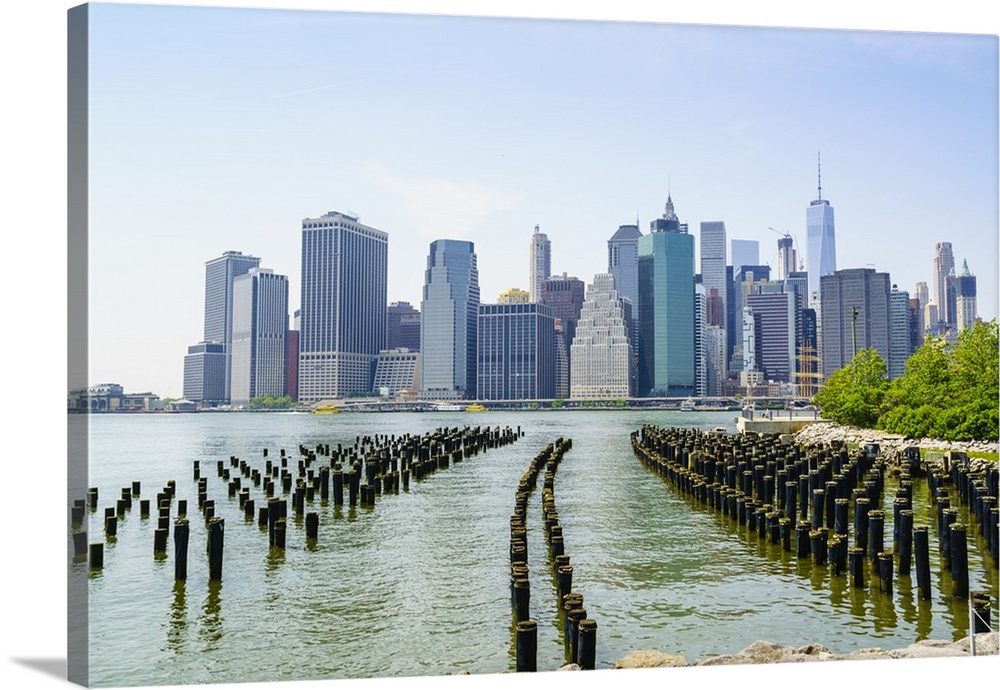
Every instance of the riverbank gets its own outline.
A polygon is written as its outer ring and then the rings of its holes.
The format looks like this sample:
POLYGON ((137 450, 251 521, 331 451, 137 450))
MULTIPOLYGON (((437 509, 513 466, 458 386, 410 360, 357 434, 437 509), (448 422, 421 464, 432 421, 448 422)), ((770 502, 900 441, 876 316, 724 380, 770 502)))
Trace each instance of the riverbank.
MULTIPOLYGON (((845 654, 837 654, 818 644, 812 644, 799 647, 785 646, 765 641, 757 641, 739 652, 711 657, 690 664, 683 656, 671 655, 656 651, 638 651, 628 654, 614 665, 616 669, 675 667, 816 662, 820 661, 958 657, 972 656, 970 649, 970 639, 967 637, 957 641, 923 640, 900 649, 883 650, 878 648, 861 649, 845 654)), ((994 656, 1000 653, 1000 635, 995 632, 976 634, 975 639, 975 656, 994 656)), ((571 663, 559 670, 575 670, 579 667, 571 663)))
POLYGON ((970 453, 998 453, 998 443, 994 441, 982 441, 956 442, 937 439, 911 439, 899 434, 890 434, 879 430, 865 429, 844 426, 831 422, 817 422, 806 427, 795 433, 795 442, 805 444, 824 444, 833 441, 840 441, 862 445, 870 443, 878 444, 882 453, 902 450, 907 447, 917 447, 923 450, 946 451, 954 450, 970 453))

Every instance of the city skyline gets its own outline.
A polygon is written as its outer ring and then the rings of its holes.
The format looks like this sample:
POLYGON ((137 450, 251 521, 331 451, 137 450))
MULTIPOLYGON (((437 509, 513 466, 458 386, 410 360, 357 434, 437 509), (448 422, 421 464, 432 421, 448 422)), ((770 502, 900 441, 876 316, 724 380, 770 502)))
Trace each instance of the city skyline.
POLYGON ((437 238, 475 242, 483 303, 493 303, 503 290, 528 287, 527 246, 536 224, 551 240, 551 271, 590 279, 607 270, 607 241, 621 225, 637 222, 644 235, 671 195, 700 252, 700 223, 723 222, 729 238, 758 240, 761 261, 777 269, 777 240, 787 232, 806 261, 806 208, 817 195, 816 156, 822 151, 822 196, 837 208, 837 268, 873 267, 912 294, 918 281, 931 282, 934 244, 951 241, 957 265, 966 259, 979 281, 978 311, 987 320, 996 316, 996 146, 996 103, 996 37, 610 22, 582 22, 99 4, 92 23, 91 134, 91 382, 120 381, 126 388, 179 398, 182 376, 178 353, 197 340, 201 297, 188 276, 202 269, 205 259, 231 249, 251 254, 289 278, 290 312, 301 287, 298 233, 301 221, 337 209, 389 234, 388 300, 419 304, 426 247, 437 238), (142 249, 169 263, 170 282, 122 295, 104 276, 128 279, 136 269, 126 259, 142 249), (343 39, 336 64, 311 49, 303 37, 319 31, 343 39), (363 49, 376 34, 394 36, 377 60, 363 49), (236 31, 246 38, 239 49, 216 39, 236 31), (153 346, 144 334, 155 328, 164 334, 153 346), (821 94, 815 93, 814 74, 823 74, 821 94), (256 62, 266 52, 267 70, 256 62))

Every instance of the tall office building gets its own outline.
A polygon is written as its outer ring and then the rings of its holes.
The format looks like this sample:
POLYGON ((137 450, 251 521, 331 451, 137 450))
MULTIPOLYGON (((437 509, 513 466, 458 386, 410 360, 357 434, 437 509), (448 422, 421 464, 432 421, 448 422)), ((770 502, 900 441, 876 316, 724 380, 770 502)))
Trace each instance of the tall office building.
POLYGON ((226 404, 229 400, 231 368, 232 312, 233 298, 232 285, 235 278, 259 266, 260 258, 231 250, 205 263, 205 290, 203 339, 198 345, 190 347, 185 360, 185 377, 184 395, 186 399, 208 406, 226 404))
POLYGON ((651 222, 651 232, 638 239, 639 316, 638 320, 639 342, 639 395, 644 396, 686 397, 694 394, 695 355, 694 320, 695 299, 694 295, 695 255, 694 237, 687 232, 687 225, 680 224, 669 196, 663 217, 651 222))
POLYGON ((607 242, 608 248, 608 272, 615 278, 615 287, 620 295, 630 300, 634 310, 638 301, 638 241, 642 234, 637 225, 621 225, 607 242))
POLYGON ((541 283, 551 275, 551 244, 546 234, 540 232, 539 226, 535 225, 531 240, 529 252, 529 285, 530 301, 535 302, 540 301, 541 283))
POLYGON ((476 394, 477 376, 476 372, 478 316, 480 301, 477 260, 473 243, 469 241, 442 239, 431 243, 426 267, 421 308, 421 393, 424 397, 441 399, 474 398, 476 394))
POLYGON ((912 344, 912 322, 909 293, 898 289, 898 285, 892 284, 890 295, 889 354, 887 361, 888 377, 893 380, 903 375, 906 363, 913 351, 912 344))
MULTIPOLYGON (((726 231, 724 222, 702 222, 700 226, 700 257, 701 279, 707 295, 711 295, 714 289, 722 302, 723 315, 726 308, 726 231)), ((724 325, 721 313, 718 321, 713 320, 712 325, 724 325)))
POLYGON ((797 272, 797 258, 792 237, 786 235, 778 240, 777 277, 778 280, 786 280, 793 272, 797 272))
POLYGON ((938 308, 938 320, 952 326, 955 322, 953 314, 949 313, 948 306, 948 277, 955 274, 955 267, 951 242, 940 242, 935 245, 933 265, 934 301, 938 308))
POLYGON ((183 395, 185 399, 206 407, 213 407, 227 403, 229 391, 226 387, 226 375, 227 357, 226 346, 220 342, 201 342, 188 347, 184 360, 183 395))
POLYGON ((834 210, 828 200, 822 198, 821 176, 818 162, 818 190, 817 199, 811 202, 807 210, 807 268, 809 283, 808 304, 813 307, 820 294, 822 276, 833 274, 837 269, 836 264, 834 210))
POLYGON ((567 341, 572 342, 585 298, 585 282, 577 278, 564 273, 560 276, 553 276, 542 282, 539 302, 551 307, 554 317, 562 320, 567 336, 567 341))
POLYGON ((274 274, 270 269, 253 268, 233 280, 232 355, 230 399, 233 405, 246 405, 259 396, 282 397, 286 391, 286 365, 288 318, 288 276, 274 274))
POLYGON ((708 363, 708 356, 705 338, 705 330, 707 326, 707 302, 704 284, 696 281, 695 286, 695 317, 694 321, 695 349, 695 362, 694 395, 698 397, 708 396, 708 380, 709 376, 708 363))
POLYGON ((850 363, 858 351, 873 347, 888 365, 890 358, 890 278, 888 273, 879 273, 869 267, 840 270, 821 279, 821 310, 819 316, 822 322, 820 333, 823 378, 828 379, 835 372, 850 363))
POLYGON ((729 364, 728 374, 730 378, 738 378, 745 369, 745 360, 743 350, 744 343, 743 332, 745 328, 743 321, 743 311, 746 306, 746 297, 752 290, 755 283, 770 281, 770 266, 766 265, 742 265, 734 268, 734 277, 732 283, 732 289, 729 294, 731 306, 726 307, 729 315, 729 329, 732 335, 727 337, 729 364))
POLYGON ((387 308, 386 341, 384 349, 393 350, 400 348, 405 348, 415 353, 420 347, 420 312, 407 301, 397 301, 389 304, 387 308))
POLYGON ((570 348, 571 370, 570 396, 575 399, 621 399, 631 397, 634 392, 632 386, 634 379, 632 349, 630 341, 631 303, 619 294, 615 287, 614 277, 609 273, 595 275, 593 283, 589 286, 577 326, 576 335, 570 348))
POLYGON ((302 265, 299 394, 299 402, 310 403, 371 390, 375 359, 385 344, 388 234, 358 222, 358 218, 331 210, 320 218, 302 220, 302 265))
POLYGON ((555 326, 551 308, 541 303, 512 302, 480 305, 478 311, 477 364, 476 368, 477 386, 477 398, 481 400, 527 400, 550 399, 555 398, 555 326))
POLYGON ((381 394, 394 395, 402 391, 409 393, 419 385, 421 354, 417 351, 412 351, 404 347, 382 350, 377 357, 374 377, 373 390, 381 394))
POLYGON ((926 282, 921 281, 916 283, 915 290, 913 296, 917 299, 920 308, 924 309, 929 300, 929 295, 928 286, 926 282))
POLYGON ((976 277, 970 272, 967 261, 963 260, 961 273, 954 282, 955 302, 955 327, 957 331, 961 331, 974 325, 978 317, 977 311, 976 294, 977 290, 976 277))
POLYGON ((766 380, 791 383, 795 372, 796 344, 796 312, 797 296, 793 286, 788 285, 781 281, 753 284, 751 293, 746 296, 746 306, 753 315, 755 330, 755 346, 754 359, 757 368, 763 375, 766 380))
POLYGON ((759 242, 756 240, 732 239, 730 242, 730 264, 736 273, 741 266, 761 265, 760 259, 759 242))

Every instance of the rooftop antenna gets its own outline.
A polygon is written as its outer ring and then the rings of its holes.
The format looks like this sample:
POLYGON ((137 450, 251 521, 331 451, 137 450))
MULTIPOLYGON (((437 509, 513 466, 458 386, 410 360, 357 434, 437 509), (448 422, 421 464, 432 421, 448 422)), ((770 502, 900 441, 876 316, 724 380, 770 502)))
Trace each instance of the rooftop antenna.
POLYGON ((821 166, 820 153, 818 150, 817 157, 817 162, 818 184, 818 200, 822 200, 821 175, 821 166))

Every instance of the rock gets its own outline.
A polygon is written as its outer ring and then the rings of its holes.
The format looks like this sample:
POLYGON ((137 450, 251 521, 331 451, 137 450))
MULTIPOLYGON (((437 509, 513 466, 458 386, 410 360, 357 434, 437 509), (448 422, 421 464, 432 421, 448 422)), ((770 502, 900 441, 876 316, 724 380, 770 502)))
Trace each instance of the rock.
POLYGON ((682 667, 690 665, 683 656, 670 655, 657 651, 644 650, 631 652, 616 663, 613 668, 618 669, 641 668, 682 667))
MULTIPOLYGON (((925 658, 958 657, 969 656, 969 637, 958 641, 934 640, 921 640, 901 649, 887 650, 872 648, 857 650, 847 654, 834 654, 821 644, 811 644, 799 647, 784 646, 766 641, 757 641, 736 654, 723 654, 698 661, 695 666, 793 663, 838 660, 925 658)), ((614 668, 648 668, 666 666, 688 666, 683 657, 667 655, 656 651, 640 651, 631 653, 615 664, 614 668)), ((1000 634, 991 632, 976 634, 976 656, 1000 655, 1000 634)))
POLYGON ((582 670, 581 666, 575 663, 569 663, 557 669, 557 671, 577 671, 582 670))

